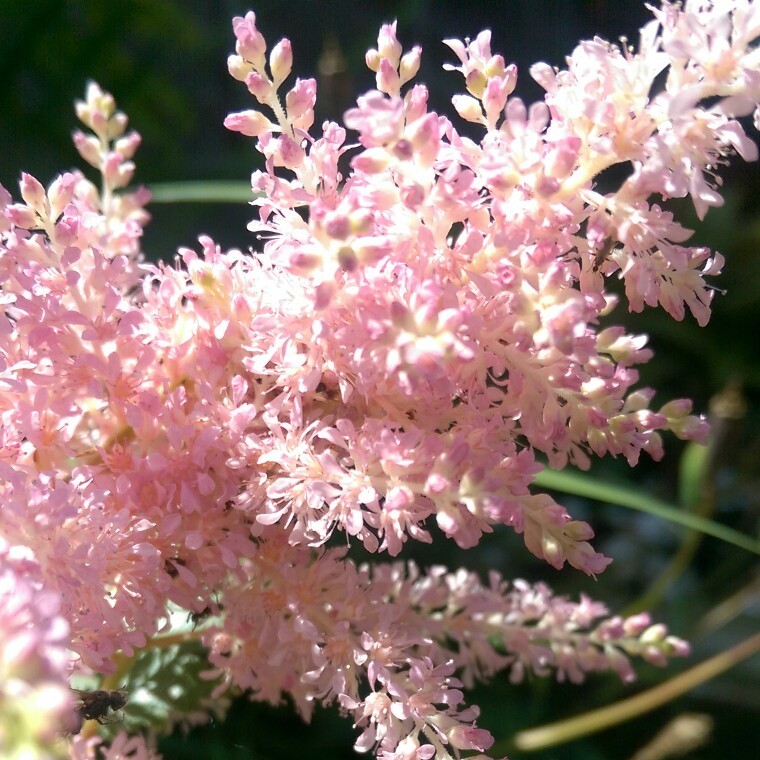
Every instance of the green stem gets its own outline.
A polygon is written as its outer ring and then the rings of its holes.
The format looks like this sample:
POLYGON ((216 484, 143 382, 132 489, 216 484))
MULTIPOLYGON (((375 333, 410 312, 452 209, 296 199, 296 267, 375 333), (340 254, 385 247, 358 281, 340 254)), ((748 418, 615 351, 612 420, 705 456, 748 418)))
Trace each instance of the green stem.
POLYGON ((182 181, 180 182, 165 182, 152 184, 149 188, 151 192, 151 203, 250 203, 256 196, 253 192, 249 182, 235 181, 182 181))
POLYGON ((690 690, 722 673, 747 658, 760 651, 760 632, 746 640, 653 688, 627 699, 567 720, 556 722, 520 732, 514 738, 514 746, 521 751, 534 751, 547 748, 603 730, 650 711, 671 701, 690 690))
MULTIPOLYGON (((746 416, 746 405, 738 387, 731 383, 710 400, 710 414, 711 434, 707 447, 691 443, 685 450, 680 463, 679 490, 679 502, 683 510, 702 520, 710 520, 714 514, 716 501, 715 479, 718 456, 729 436, 732 424, 746 416)), ((647 591, 637 600, 623 611, 623 615, 630 615, 640 611, 654 609, 660 604, 677 580, 689 567, 702 541, 703 534, 693 528, 685 534, 677 552, 647 591)))
POLYGON ((539 487, 571 494, 630 508, 660 517, 669 522, 691 529, 696 530, 753 553, 760 555, 760 541, 721 524, 678 509, 647 494, 629 484, 621 485, 600 482, 597 478, 576 472, 554 471, 545 469, 536 476, 535 483, 539 487))

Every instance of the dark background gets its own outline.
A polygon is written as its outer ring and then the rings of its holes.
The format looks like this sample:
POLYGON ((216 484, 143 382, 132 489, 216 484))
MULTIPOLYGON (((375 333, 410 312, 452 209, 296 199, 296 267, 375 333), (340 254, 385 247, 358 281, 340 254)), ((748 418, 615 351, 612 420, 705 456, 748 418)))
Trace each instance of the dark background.
MULTIPOLYGON (((21 168, 48 184, 59 171, 81 165, 69 137, 76 124, 72 102, 82 96, 89 77, 111 92, 144 141, 136 157, 138 181, 147 184, 180 180, 245 180, 261 163, 250 139, 222 128, 226 113, 254 106, 244 86, 228 77, 225 58, 234 49, 231 18, 251 6, 231 0, 4 0, 0 4, 0 182, 14 194, 21 168)), ((339 50, 346 67, 335 76, 319 78, 318 119, 337 119, 357 95, 373 86, 373 76, 362 63, 381 23, 398 18, 398 35, 406 50, 416 43, 423 45, 423 64, 418 80, 429 85, 431 108, 451 114, 450 95, 462 90, 460 75, 441 71, 441 63, 456 60, 441 38, 475 36, 485 27, 493 30, 492 49, 519 65, 518 95, 531 102, 542 95, 527 73, 531 63, 540 60, 561 66, 577 41, 597 34, 616 41, 622 34, 635 44, 639 27, 651 17, 642 3, 625 0, 486 0, 480 2, 267 0, 252 7, 270 48, 284 35, 293 41, 295 76, 314 76, 326 50, 339 50)), ((711 398, 732 383, 746 404, 722 438, 710 485, 716 490, 714 518, 757 537, 759 515, 760 321, 758 169, 736 163, 726 171, 726 204, 699 226, 688 203, 674 204, 684 223, 697 229, 693 242, 719 248, 728 258, 710 326, 700 330, 689 316, 681 324, 651 310, 639 315, 615 314, 635 332, 647 332, 658 355, 642 372, 643 382, 658 387, 658 401, 683 396, 694 398, 698 410, 707 411, 711 398)), ((463 554, 446 542, 420 559, 481 569, 496 567, 508 577, 547 580, 564 593, 585 592, 607 602, 616 612, 633 603, 652 583, 684 541, 684 534, 659 521, 615 506, 563 498, 575 516, 590 520, 599 533, 598 546, 617 560, 596 583, 572 571, 558 574, 532 558, 511 531, 497 532, 474 551, 463 554)), ((537 755, 558 760, 628 758, 671 718, 684 711, 702 711, 716 720, 712 741, 688 756, 699 759, 730 757, 756 741, 759 657, 755 658, 675 703, 623 726, 537 755)), ((162 745, 166 759, 204 757, 266 760, 306 753, 314 757, 352 757, 353 729, 330 710, 319 710, 312 726, 306 728, 287 710, 241 702, 235 703, 226 722, 173 737, 162 745)), ((696 662, 741 640, 759 627, 757 590, 730 624, 701 637, 697 624, 705 613, 758 578, 755 557, 706 538, 654 614, 694 643, 696 662)), ((580 688, 540 681, 516 687, 498 680, 471 697, 483 708, 482 724, 503 740, 519 729, 573 715, 634 693, 611 678, 594 678, 580 688)), ((197 234, 210 233, 223 247, 255 245, 245 225, 254 213, 246 204, 154 205, 144 241, 148 257, 170 259, 179 245, 194 246, 197 234)), ((594 472, 675 502, 682 446, 670 438, 664 463, 644 462, 632 472, 619 462, 602 462, 594 472)), ((641 667, 637 690, 665 677, 653 668, 641 667)), ((513 760, 529 755, 510 751, 513 760)))

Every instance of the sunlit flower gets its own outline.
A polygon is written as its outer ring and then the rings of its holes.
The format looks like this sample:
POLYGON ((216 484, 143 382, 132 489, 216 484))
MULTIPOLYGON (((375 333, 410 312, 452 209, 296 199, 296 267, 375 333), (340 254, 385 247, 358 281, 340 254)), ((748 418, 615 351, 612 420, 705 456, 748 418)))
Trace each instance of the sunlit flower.
MULTIPOLYGON (((588 468, 593 456, 662 457, 664 432, 704 441, 707 425, 682 398, 651 408, 654 390, 638 387, 637 366, 652 358, 645 338, 599 324, 617 302, 606 280, 621 277, 630 310, 660 306, 674 318, 707 323, 722 255, 685 244, 692 234, 660 206, 666 198, 690 196, 699 215, 722 202, 714 168, 731 152, 753 161, 758 153, 737 119, 758 110, 757 2, 687 2, 682 8, 665 1, 633 50, 596 39, 579 44, 562 72, 538 63, 530 73, 546 92, 545 101, 528 106, 512 96, 518 70, 492 51, 489 31, 465 41, 448 40, 467 92, 453 98, 458 116, 483 130, 476 141, 431 108, 425 86, 411 83, 420 66, 419 47, 405 53, 394 24, 384 25, 366 61, 377 82, 343 118, 313 134, 316 81, 287 83, 295 55, 286 39, 269 50, 252 12, 232 20, 236 43, 227 68, 251 95, 253 108, 228 115, 225 126, 253 138, 266 163, 251 177, 257 216, 248 227, 266 240, 260 252, 223 251, 206 235, 170 263, 146 265, 139 250, 148 192, 128 189, 140 140, 111 96, 92 82, 75 110, 88 132, 74 132, 76 150, 103 177, 100 190, 79 172, 64 173, 47 187, 22 173, 17 203, 0 187, 0 653, 4 670, 0 693, 5 755, 28 746, 55 757, 50 732, 70 710, 64 679, 72 669, 109 673, 168 624, 171 606, 224 613, 202 631, 219 694, 231 685, 277 705, 285 693, 305 718, 317 704, 338 703, 360 731, 355 747, 389 760, 459 757, 460 750, 486 752, 493 741, 461 690, 502 671, 515 683, 530 674, 581 683, 592 672, 611 671, 630 682, 635 656, 659 666, 689 646, 644 615, 621 619, 586 597, 575 603, 529 583, 400 563, 357 566, 329 541, 360 542, 367 551, 397 556, 409 540, 431 542, 433 523, 461 548, 475 547, 483 534, 505 525, 522 535, 527 549, 559 570, 566 564, 596 576, 612 561, 592 547, 593 529, 533 485, 543 466, 588 468), (594 178, 617 163, 633 167, 618 188, 602 194, 594 178)), ((73 737, 69 757, 151 760, 157 755, 142 738, 121 733, 107 747, 95 738, 73 737)))

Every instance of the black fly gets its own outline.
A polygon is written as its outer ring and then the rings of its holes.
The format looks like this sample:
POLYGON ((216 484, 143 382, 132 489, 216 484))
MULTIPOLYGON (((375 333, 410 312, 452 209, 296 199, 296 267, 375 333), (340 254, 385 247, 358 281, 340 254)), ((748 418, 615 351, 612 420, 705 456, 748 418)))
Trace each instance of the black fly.
POLYGON ((115 723, 123 718, 116 713, 125 706, 128 700, 128 692, 124 690, 86 690, 72 689, 77 698, 75 713, 82 720, 95 720, 102 724, 115 723))

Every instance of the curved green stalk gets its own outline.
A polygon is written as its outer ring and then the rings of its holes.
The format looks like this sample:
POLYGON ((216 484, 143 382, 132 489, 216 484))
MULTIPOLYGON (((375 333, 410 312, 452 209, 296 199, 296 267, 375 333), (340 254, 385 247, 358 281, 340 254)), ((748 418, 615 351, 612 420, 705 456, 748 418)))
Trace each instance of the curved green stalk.
POLYGON ((630 484, 622 485, 601 482, 593 476, 577 472, 555 471, 546 469, 536 477, 536 484, 541 487, 595 500, 608 502, 654 515, 672 523, 706 534, 742 549, 760 555, 760 541, 752 538, 719 523, 685 511, 653 497, 630 484))
POLYGON ((255 197, 249 182, 239 181, 182 181, 180 182, 168 182, 154 183, 149 186, 152 196, 151 203, 248 203, 255 197))
POLYGON ((760 632, 709 659, 655 687, 632 697, 570 719, 541 726, 517 733, 513 741, 514 747, 523 751, 537 751, 603 730, 655 709, 731 668, 743 660, 760 651, 760 632))
MULTIPOLYGON (((712 445, 708 447, 690 443, 681 458, 679 480, 679 501, 686 513, 707 520, 714 514, 715 504, 714 469, 710 464, 712 457, 712 445)), ((679 547, 664 569, 644 593, 620 613, 626 616, 642 611, 654 609, 660 604, 679 577, 685 573, 695 556, 703 538, 703 533, 697 530, 688 530, 684 535, 679 547)))

